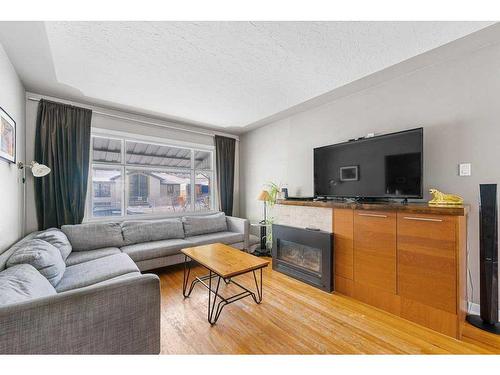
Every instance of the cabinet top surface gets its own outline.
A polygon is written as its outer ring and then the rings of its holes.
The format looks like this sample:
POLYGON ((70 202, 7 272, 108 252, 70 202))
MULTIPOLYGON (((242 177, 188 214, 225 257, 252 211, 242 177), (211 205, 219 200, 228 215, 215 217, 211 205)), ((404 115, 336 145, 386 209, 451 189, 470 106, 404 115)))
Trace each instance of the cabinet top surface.
POLYGON ((332 201, 290 200, 278 200, 277 204, 283 205, 332 208, 347 209, 360 210, 397 211, 420 214, 433 214, 459 216, 466 216, 469 210, 469 205, 451 206, 447 207, 441 206, 430 206, 426 203, 409 203, 405 204, 399 203, 387 203, 389 202, 377 203, 373 202, 369 203, 365 203, 330 200, 332 201))

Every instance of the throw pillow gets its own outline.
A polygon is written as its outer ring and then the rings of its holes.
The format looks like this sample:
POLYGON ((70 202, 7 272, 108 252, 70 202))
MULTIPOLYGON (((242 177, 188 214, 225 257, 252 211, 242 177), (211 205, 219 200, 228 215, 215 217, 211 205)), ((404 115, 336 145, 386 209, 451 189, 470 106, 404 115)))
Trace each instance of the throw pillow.
POLYGON ((0 273, 0 306, 2 306, 17 303, 30 299, 45 297, 56 294, 54 287, 50 284, 48 280, 44 277, 32 266, 28 264, 19 264, 11 267, 1 272, 0 273))
POLYGON ((61 229, 67 237, 71 244, 74 251, 85 251, 109 247, 122 247, 124 244, 120 223, 85 223, 87 224, 67 225, 63 225, 61 229))
POLYGON ((219 232, 223 231, 227 231, 227 224, 225 214, 222 212, 216 214, 203 216, 188 216, 182 218, 185 233, 186 237, 191 236, 219 232))
POLYGON ((153 220, 137 221, 126 221, 121 224, 124 241, 126 245, 145 242, 172 239, 184 239, 184 234, 183 225, 180 219, 174 219, 153 220))
POLYGON ((38 239, 33 239, 28 241, 27 241, 11 255, 7 262, 7 268, 20 264, 30 264, 36 269, 55 287, 61 279, 65 271, 66 267, 59 250, 48 242, 38 239))
POLYGON ((72 247, 66 235, 60 230, 56 228, 51 228, 44 231, 42 231, 35 235, 34 239, 39 239, 47 242, 51 244, 57 248, 60 252, 63 259, 65 262, 72 250, 72 247))

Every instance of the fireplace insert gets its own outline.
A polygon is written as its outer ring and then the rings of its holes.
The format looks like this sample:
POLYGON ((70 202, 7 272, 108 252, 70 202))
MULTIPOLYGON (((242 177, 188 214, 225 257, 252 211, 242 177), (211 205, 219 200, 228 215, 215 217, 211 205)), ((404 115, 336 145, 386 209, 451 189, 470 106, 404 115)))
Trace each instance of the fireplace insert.
POLYGON ((273 242, 272 251, 273 265, 273 269, 326 291, 330 293, 333 289, 333 237, 332 233, 283 225, 272 224, 273 242))

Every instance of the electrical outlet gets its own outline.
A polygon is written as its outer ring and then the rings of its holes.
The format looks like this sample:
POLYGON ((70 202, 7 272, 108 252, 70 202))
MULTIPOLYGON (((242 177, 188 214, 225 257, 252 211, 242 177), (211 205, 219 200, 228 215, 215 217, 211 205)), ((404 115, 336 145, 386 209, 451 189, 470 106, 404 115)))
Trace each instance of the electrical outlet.
POLYGON ((459 164, 459 176, 471 176, 471 164, 469 163, 463 163, 459 164))

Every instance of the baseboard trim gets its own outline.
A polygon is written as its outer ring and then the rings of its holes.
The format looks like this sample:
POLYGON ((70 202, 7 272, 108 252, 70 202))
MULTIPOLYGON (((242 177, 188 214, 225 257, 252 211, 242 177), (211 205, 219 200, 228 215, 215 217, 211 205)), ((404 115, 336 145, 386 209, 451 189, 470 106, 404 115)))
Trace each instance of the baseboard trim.
MULTIPOLYGON (((471 303, 470 301, 468 310, 469 314, 481 315, 480 314, 480 305, 475 303, 471 303)), ((499 317, 500 315, 500 309, 499 311, 499 317)))

